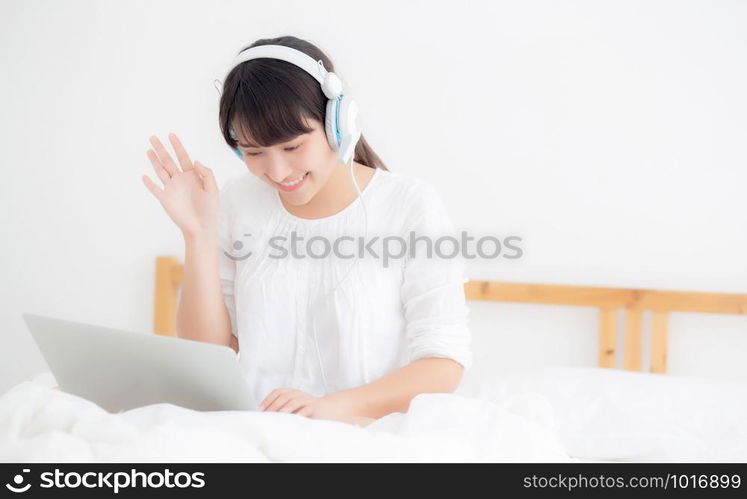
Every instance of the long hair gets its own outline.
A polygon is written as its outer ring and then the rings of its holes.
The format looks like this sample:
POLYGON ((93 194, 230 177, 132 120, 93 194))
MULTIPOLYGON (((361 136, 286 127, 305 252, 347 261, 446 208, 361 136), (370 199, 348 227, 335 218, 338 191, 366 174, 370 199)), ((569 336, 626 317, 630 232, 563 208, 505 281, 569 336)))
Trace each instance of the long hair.
MULTIPOLYGON (((239 63, 225 78, 219 106, 219 119, 221 132, 227 144, 234 149, 238 147, 237 140, 231 136, 231 128, 234 123, 242 134, 258 146, 267 147, 290 140, 301 134, 313 131, 304 124, 304 118, 319 121, 324 128, 327 99, 318 81, 304 70, 291 63, 282 60, 267 58, 259 58, 239 63)), ((282 45, 302 51, 316 60, 321 60, 328 71, 334 71, 333 63, 319 48, 309 42, 293 36, 282 36, 275 38, 261 39, 244 48, 240 52, 259 45, 282 45)), ((354 151, 354 161, 372 168, 388 169, 361 134, 354 151)))

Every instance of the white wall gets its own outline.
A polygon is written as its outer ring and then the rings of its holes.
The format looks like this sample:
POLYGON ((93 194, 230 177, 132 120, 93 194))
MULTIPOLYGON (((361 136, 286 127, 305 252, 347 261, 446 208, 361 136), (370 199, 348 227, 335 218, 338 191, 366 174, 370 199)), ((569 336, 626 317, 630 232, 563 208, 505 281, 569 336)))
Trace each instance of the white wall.
MULTIPOLYGON (((149 135, 177 132, 192 155, 214 169, 221 182, 244 168, 222 141, 217 126, 217 93, 212 84, 238 49, 258 38, 290 34, 309 39, 328 52, 360 104, 366 137, 392 169, 429 179, 441 190, 458 227, 487 235, 521 235, 524 258, 470 264, 469 277, 534 282, 747 293, 746 161, 747 125, 747 4, 739 1, 699 2, 667 1, 482 1, 478 2, 384 1, 369 4, 341 1, 77 1, 3 0, 0 4, 0 77, 2 159, 0 166, 0 391, 47 369, 20 316, 25 311, 144 332, 151 329, 153 264, 156 254, 182 255, 180 234, 139 179, 152 170, 146 155, 149 135)), ((523 365, 594 365, 596 361, 596 317, 592 309, 472 303, 477 368, 500 371, 523 365)), ((671 318, 670 373, 747 379, 747 317, 679 314, 671 318)))

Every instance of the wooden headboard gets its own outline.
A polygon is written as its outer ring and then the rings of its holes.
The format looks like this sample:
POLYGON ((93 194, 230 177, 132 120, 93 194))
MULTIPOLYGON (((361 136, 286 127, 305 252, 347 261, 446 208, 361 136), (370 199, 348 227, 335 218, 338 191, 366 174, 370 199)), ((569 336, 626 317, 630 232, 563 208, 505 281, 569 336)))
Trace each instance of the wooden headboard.
MULTIPOLYGON (((747 315, 747 294, 736 294, 672 291, 519 283, 473 280, 465 283, 466 300, 511 302, 592 307, 599 309, 599 332, 598 367, 614 368, 616 364, 616 312, 621 309, 625 311, 623 369, 642 372, 643 311, 652 311, 650 363, 650 373, 665 373, 667 365, 667 336, 669 315, 673 312, 691 312, 747 315)), ((183 278, 183 266, 176 257, 156 257, 153 329, 156 334, 175 336, 178 288, 183 278)))

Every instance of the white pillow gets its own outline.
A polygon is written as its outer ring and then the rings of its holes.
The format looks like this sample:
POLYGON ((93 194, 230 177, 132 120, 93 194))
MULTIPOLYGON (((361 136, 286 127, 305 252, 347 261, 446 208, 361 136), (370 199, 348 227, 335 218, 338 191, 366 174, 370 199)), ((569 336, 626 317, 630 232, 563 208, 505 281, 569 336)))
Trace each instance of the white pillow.
POLYGON ((564 367, 548 367, 519 370, 492 378, 475 379, 467 373, 457 393, 468 396, 484 397, 499 402, 513 395, 532 393, 545 397, 552 408, 554 430, 571 456, 587 459, 651 462, 747 462, 747 384, 722 380, 627 371, 616 369, 564 367))

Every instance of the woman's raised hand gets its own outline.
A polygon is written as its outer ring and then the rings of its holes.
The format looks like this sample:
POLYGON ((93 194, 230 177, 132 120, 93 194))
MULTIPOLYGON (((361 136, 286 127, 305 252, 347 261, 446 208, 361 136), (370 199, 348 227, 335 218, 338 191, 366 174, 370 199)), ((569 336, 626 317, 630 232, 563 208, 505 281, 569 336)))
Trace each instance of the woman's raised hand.
POLYGON ((151 136, 149 140, 155 150, 148 149, 147 154, 158 177, 164 185, 163 190, 147 176, 143 175, 142 179, 146 187, 159 201, 169 216, 181 230, 186 238, 216 231, 219 205, 219 191, 212 171, 197 161, 193 162, 176 135, 171 133, 169 139, 175 151, 181 169, 176 164, 167 150, 156 136, 151 136))

